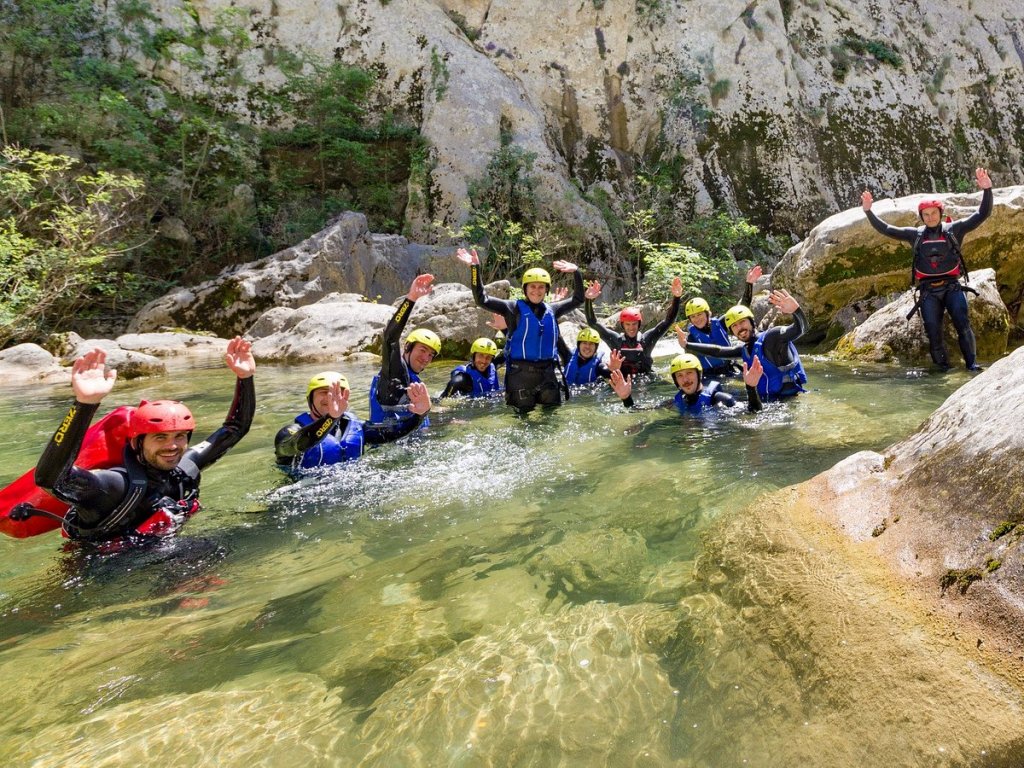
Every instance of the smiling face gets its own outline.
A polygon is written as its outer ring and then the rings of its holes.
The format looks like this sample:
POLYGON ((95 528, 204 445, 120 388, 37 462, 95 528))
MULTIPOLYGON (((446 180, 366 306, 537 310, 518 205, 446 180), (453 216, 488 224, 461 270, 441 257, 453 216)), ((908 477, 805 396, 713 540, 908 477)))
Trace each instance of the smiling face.
POLYGON ((592 342, 580 341, 578 345, 579 358, 583 360, 588 360, 593 357, 597 350, 598 345, 592 342))
POLYGON ((684 394, 691 395, 699 390, 701 382, 701 377, 699 372, 695 369, 686 369, 675 372, 674 379, 676 385, 684 394))
POLYGON ((703 311, 690 316, 688 318, 691 324, 696 328, 703 331, 708 325, 710 320, 709 312, 703 311))
POLYGON ((436 355, 433 349, 420 342, 414 342, 411 349, 408 351, 407 360, 410 369, 417 374, 421 373, 430 363, 436 355))
POLYGON ((621 323, 625 336, 634 337, 638 334, 640 326, 640 321, 626 321, 621 323))
POLYGON ((922 210, 920 214, 923 222, 927 227, 931 228, 939 226, 941 219, 941 210, 937 207, 929 207, 922 210))
POLYGON ((541 282, 531 282, 524 285, 524 292, 528 301, 534 304, 538 304, 544 301, 548 288, 548 284, 541 282))
POLYGON ((153 433, 142 435, 141 451, 143 460, 152 467, 165 471, 170 471, 177 466, 187 448, 190 434, 188 431, 180 431, 164 433, 153 433))
POLYGON ((486 373, 493 359, 493 355, 477 352, 479 353, 474 353, 472 363, 473 367, 481 373, 486 373))
POLYGON ((744 318, 730 326, 730 332, 741 341, 745 343, 753 337, 754 331, 753 322, 748 318, 744 318))

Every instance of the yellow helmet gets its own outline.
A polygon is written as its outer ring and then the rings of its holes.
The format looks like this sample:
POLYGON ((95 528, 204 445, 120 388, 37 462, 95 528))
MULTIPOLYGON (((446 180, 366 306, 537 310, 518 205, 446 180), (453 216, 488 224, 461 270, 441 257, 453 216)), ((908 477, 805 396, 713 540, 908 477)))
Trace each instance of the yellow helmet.
POLYGON ((686 303, 684 311, 687 317, 691 317, 702 312, 708 312, 710 315, 710 306, 705 299, 698 297, 690 300, 686 303))
POLYGON ((472 345, 470 351, 470 357, 477 353, 494 356, 498 353, 498 348, 495 342, 488 338, 482 337, 475 340, 472 345))
POLYGON ((349 384, 346 377, 339 372, 331 371, 325 371, 313 376, 309 381, 306 394, 307 398, 317 389, 328 387, 337 381, 343 389, 350 389, 349 384))
POLYGON ((522 282, 523 286, 532 283, 539 282, 551 286, 551 278, 549 273, 545 270, 541 268, 530 268, 523 275, 522 282))
POLYGON ((701 375, 703 371, 702 365, 698 357, 689 353, 684 353, 674 357, 670 364, 670 373, 674 380, 676 372, 687 370, 695 370, 701 375))
POLYGON ((723 320, 727 329, 731 331, 733 325, 744 319, 750 319, 752 322, 754 318, 753 312, 747 306, 741 305, 736 305, 729 309, 723 316, 723 320))
POLYGON ((440 354, 441 350, 441 341, 438 335, 429 329, 418 328, 410 332, 406 339, 406 344, 421 343, 433 350, 436 354, 440 354))
POLYGON ((577 342, 584 342, 596 344, 600 344, 600 338, 596 331, 589 327, 583 327, 579 332, 577 336, 577 342))

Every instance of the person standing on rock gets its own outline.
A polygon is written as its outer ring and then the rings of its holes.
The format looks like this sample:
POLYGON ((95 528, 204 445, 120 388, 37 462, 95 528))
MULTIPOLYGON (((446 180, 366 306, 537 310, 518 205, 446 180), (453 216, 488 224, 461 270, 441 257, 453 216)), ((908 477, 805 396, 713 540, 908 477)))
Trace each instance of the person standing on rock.
POLYGON ((494 361, 499 352, 497 344, 484 336, 473 341, 470 351, 470 358, 467 363, 457 366, 452 372, 448 383, 440 395, 441 399, 458 395, 476 398, 491 396, 502 392, 494 361))
POLYGON ((968 277, 960 246, 963 236, 980 225, 991 213, 993 205, 992 182, 986 169, 976 168, 976 182, 983 193, 980 208, 968 217, 955 221, 942 222, 943 202, 936 199, 922 200, 917 207, 923 227, 894 227, 879 219, 872 211, 873 197, 866 189, 861 196, 862 207, 872 227, 885 236, 911 243, 913 256, 912 273, 918 295, 914 310, 920 310, 932 360, 943 372, 950 369, 947 352, 943 337, 943 315, 948 311, 958 337, 958 342, 967 370, 978 371, 982 369, 976 362, 976 341, 969 319, 966 291, 975 292, 960 282, 968 277))
POLYGON ((555 261, 553 267, 560 272, 574 274, 574 291, 570 298, 549 303, 545 300, 551 287, 551 275, 541 267, 525 270, 522 281, 525 298, 516 301, 500 299, 486 295, 479 268, 480 261, 476 251, 459 248, 456 254, 457 259, 471 268, 471 286, 476 304, 503 317, 507 327, 504 351, 507 363, 505 381, 506 403, 523 413, 533 410, 537 405, 556 406, 561 403, 561 388, 556 369, 558 363, 557 344, 559 338, 558 319, 584 303, 584 283, 576 265, 566 261, 555 261))
POLYGON ((808 381, 794 343, 806 331, 807 321, 797 301, 786 290, 774 290, 768 300, 784 314, 792 315, 795 322, 791 325, 774 327, 758 334, 753 323, 753 314, 749 307, 737 304, 722 316, 725 324, 740 343, 732 346, 723 346, 689 342, 688 335, 680 326, 676 328, 679 344, 687 352, 721 358, 742 358, 749 370, 755 358, 760 361, 764 375, 756 385, 761 401, 768 402, 791 397, 805 391, 802 385, 808 381))
POLYGON ((643 321, 641 309, 637 307, 627 307, 620 312, 619 319, 622 329, 622 334, 609 329, 598 322, 593 307, 593 299, 600 295, 601 287, 599 283, 593 283, 586 292, 585 314, 588 324, 597 331, 600 337, 611 349, 622 355, 623 361, 621 370, 626 377, 650 373, 653 367, 652 353, 654 346, 677 318, 682 294, 682 281, 676 276, 671 285, 672 301, 663 320, 647 331, 640 335, 640 327, 643 321))
MULTIPOLYGON (((427 329, 418 328, 409 333, 403 346, 399 344, 401 335, 417 300, 426 296, 432 291, 433 275, 425 274, 416 277, 411 284, 409 292, 384 329, 382 341, 382 367, 371 383, 369 395, 370 423, 377 424, 403 422, 421 418, 410 407, 410 400, 407 390, 411 383, 420 382, 419 376, 441 350, 441 341, 437 334, 427 329)), ((429 426, 429 419, 422 419, 421 427, 429 426)))
POLYGON ((293 475, 301 474, 301 470, 355 460, 362 456, 366 445, 377 445, 395 441, 420 427, 424 416, 430 409, 430 399, 425 384, 417 382, 410 383, 406 392, 409 399, 409 408, 415 418, 376 424, 362 421, 348 409, 350 390, 347 378, 337 371, 326 371, 313 376, 307 386, 307 411, 295 417, 294 422, 281 429, 275 439, 275 453, 278 466, 293 475))
POLYGON ((186 405, 171 400, 144 401, 129 417, 129 438, 120 468, 84 470, 74 465, 90 422, 103 398, 110 393, 116 380, 116 370, 105 370, 106 352, 97 348, 74 361, 71 384, 76 398, 74 404, 42 454, 35 472, 35 484, 73 507, 64 518, 63 531, 70 539, 105 543, 117 539, 140 541, 166 537, 176 532, 199 508, 200 471, 218 459, 248 432, 256 409, 253 376, 256 367, 249 342, 237 337, 228 344, 224 362, 237 377, 233 401, 222 427, 196 446, 188 447, 196 422, 186 405))
MULTIPOLYGON (((710 305, 704 298, 695 297, 686 302, 684 311, 689 321, 687 329, 689 339, 693 342, 723 346, 730 346, 729 332, 723 320, 719 317, 712 317, 710 305)), ((705 380, 731 376, 739 371, 734 362, 724 359, 706 356, 699 356, 702 367, 702 375, 705 380)), ((747 272, 744 293, 739 303, 749 307, 752 301, 754 284, 762 275, 761 266, 754 266, 747 272)))

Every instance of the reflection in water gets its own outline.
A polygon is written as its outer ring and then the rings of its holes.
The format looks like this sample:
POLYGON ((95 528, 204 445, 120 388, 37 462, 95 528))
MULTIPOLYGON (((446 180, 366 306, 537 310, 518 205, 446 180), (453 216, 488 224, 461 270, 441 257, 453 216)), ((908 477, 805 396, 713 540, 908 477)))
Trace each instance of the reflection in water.
MULTIPOLYGON (((856 450, 881 448, 913 430, 960 380, 818 367, 810 364, 814 393, 757 415, 682 421, 669 410, 628 413, 606 394, 577 397, 559 411, 514 418, 497 403, 464 404, 436 417, 431 430, 372 452, 356 465, 329 468, 289 485, 272 466, 272 436, 302 403, 296 387, 313 369, 259 371, 260 408, 252 435, 203 476, 204 510, 178 539, 150 550, 106 556, 60 553, 56 538, 0 543, 0 672, 7 683, 8 715, 0 726, 0 762, 21 765, 516 765, 829 766, 1006 765, 1023 734, 1020 695, 939 632, 867 565, 850 569, 851 550, 780 496, 762 496, 813 475, 856 450)), ((0 425, 20 425, 9 455, 0 457, 0 475, 11 478, 31 463, 65 407, 61 394, 31 411, 0 395, 0 425)), ((203 424, 216 424, 224 412, 219 371, 161 383, 161 394, 188 399, 203 424)), ((666 383, 653 383, 637 399, 653 405, 672 394, 666 383)), ((355 392, 364 392, 373 369, 346 370, 355 392)), ((126 387, 126 402, 149 392, 139 383, 126 387)))

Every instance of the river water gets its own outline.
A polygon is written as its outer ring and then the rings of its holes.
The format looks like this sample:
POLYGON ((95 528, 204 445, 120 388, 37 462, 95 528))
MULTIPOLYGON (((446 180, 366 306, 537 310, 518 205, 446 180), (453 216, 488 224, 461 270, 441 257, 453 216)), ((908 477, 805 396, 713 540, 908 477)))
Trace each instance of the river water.
MULTIPOLYGON (((0 674, 7 706, 0 724, 0 765, 324 766, 819 766, 1016 765, 1013 746, 1024 736, 1020 691, 948 637, 869 565, 853 570, 842 542, 812 519, 786 523, 784 497, 763 495, 811 477, 857 450, 883 448, 910 433, 967 377, 809 362, 810 394, 760 414, 685 420, 670 409, 627 412, 605 391, 578 396, 558 411, 514 417, 500 403, 464 403, 435 416, 430 430, 292 485, 273 467, 272 436, 301 409, 305 382, 321 367, 263 367, 257 372, 258 412, 251 434, 203 477, 203 509, 177 539, 153 550, 100 556, 64 551, 56 534, 0 543, 0 674)), ((5 434, 0 481, 7 482, 31 466, 67 409, 69 386, 0 390, 0 426, 5 434)), ((211 367, 138 382, 119 382, 109 405, 162 396, 185 400, 210 432, 218 425, 229 402, 233 378, 224 368, 211 367)), ((370 366, 346 366, 356 411, 365 415, 370 366)), ((637 399, 652 406, 673 393, 667 381, 648 386, 637 399)), ((425 379, 439 391, 450 366, 437 362, 425 379)))

